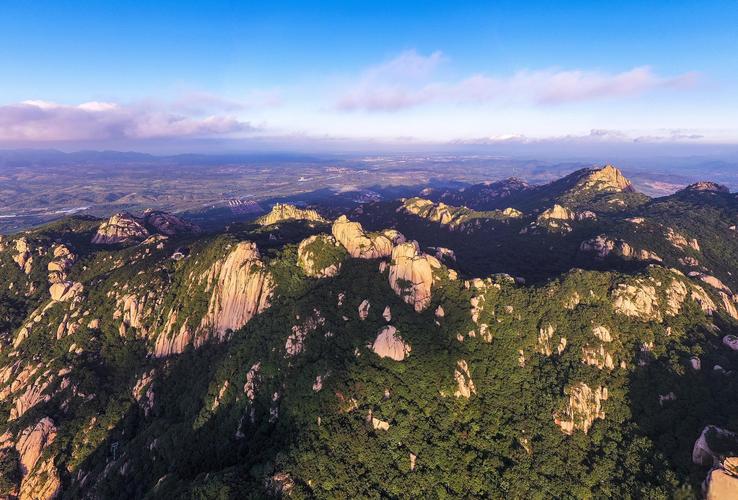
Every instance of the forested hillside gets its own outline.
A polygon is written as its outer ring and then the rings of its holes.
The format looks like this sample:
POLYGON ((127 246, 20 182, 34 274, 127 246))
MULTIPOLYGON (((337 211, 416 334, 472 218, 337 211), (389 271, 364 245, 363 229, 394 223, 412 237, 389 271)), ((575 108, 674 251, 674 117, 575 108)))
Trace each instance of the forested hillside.
POLYGON ((668 197, 652 199, 636 192, 616 168, 584 169, 546 186, 530 186, 516 180, 386 202, 369 202, 332 221, 320 212, 279 204, 267 216, 214 233, 166 212, 120 213, 107 220, 75 217, 0 239, 0 495, 23 498, 475 498, 694 498, 724 490, 738 495, 738 315, 738 198, 717 184, 699 183, 668 197))

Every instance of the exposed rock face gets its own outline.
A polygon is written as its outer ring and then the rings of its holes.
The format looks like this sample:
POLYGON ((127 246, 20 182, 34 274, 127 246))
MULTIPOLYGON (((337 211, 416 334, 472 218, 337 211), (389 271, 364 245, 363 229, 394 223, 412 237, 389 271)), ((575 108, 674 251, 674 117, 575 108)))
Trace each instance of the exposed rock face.
POLYGON ((373 430, 381 430, 385 431, 389 430, 390 425, 389 422, 384 421, 377 418, 373 416, 373 412, 370 410, 367 415, 366 419, 367 427, 373 430))
POLYGON ((292 357, 301 353, 304 349, 305 340, 308 334, 316 330, 319 326, 323 326, 325 323, 325 319, 321 314, 319 310, 315 309, 312 315, 308 316, 301 324, 293 325, 291 331, 292 332, 288 337, 285 344, 285 357, 292 357))
POLYGON ((155 370, 150 370, 139 377, 132 390, 132 397, 136 400, 143 411, 145 416, 148 416, 155 403, 155 396, 153 386, 153 381, 155 373, 155 370))
POLYGON ((458 360, 454 374, 454 378, 457 384, 457 388, 454 394, 457 397, 463 397, 468 399, 472 394, 476 394, 476 389, 470 374, 468 365, 465 360, 458 360))
POLYGON ((565 220, 567 221, 575 219, 575 213, 571 210, 556 203, 554 206, 548 209, 541 213, 538 217, 539 222, 543 221, 552 220, 565 220))
POLYGON ((365 320, 368 316, 369 310, 371 306, 371 305, 367 298, 360 303, 360 304, 358 308, 358 313, 359 317, 361 320, 365 320))
POLYGON ((49 458, 38 465, 33 473, 22 481, 19 496, 19 500, 50 500, 57 497, 61 490, 61 484, 56 467, 53 462, 53 458, 49 458))
POLYGON ((469 219, 471 212, 469 209, 450 206, 442 202, 436 204, 429 200, 421 198, 410 198, 404 202, 400 208, 406 212, 443 225, 456 226, 469 219))
POLYGON ((300 209, 293 205, 277 203, 272 208, 270 213, 256 219, 256 223, 263 226, 274 224, 284 221, 291 220, 303 220, 319 222, 323 223, 327 222, 317 211, 309 209, 300 209))
POLYGON ((47 264, 48 275, 48 279, 51 284, 61 282, 65 280, 70 269, 76 260, 76 256, 64 245, 56 245, 53 250, 53 259, 47 264))
POLYGON ((246 381, 244 385, 244 392, 249 400, 249 401, 253 402, 256 396, 257 382, 258 384, 260 369, 261 371, 261 362, 255 362, 251 367, 247 373, 246 377, 246 381))
POLYGON ((693 250, 700 251, 700 247, 698 241, 693 238, 689 240, 684 236, 676 231, 672 228, 668 227, 665 232, 665 236, 670 243, 675 247, 681 250, 685 250, 688 248, 692 248, 693 250))
POLYGON ((705 496, 706 500, 718 500, 738 498, 738 457, 728 457, 721 461, 720 465, 712 469, 708 474, 704 484, 705 496))
POLYGON ((50 399, 50 395, 44 393, 52 381, 52 379, 42 375, 42 376, 36 379, 33 384, 25 386, 25 391, 16 397, 10 410, 8 421, 11 421, 21 417, 29 410, 41 402, 45 402, 50 399))
POLYGON ((723 337, 722 341, 724 345, 734 351, 738 351, 738 337, 737 337, 733 335, 727 335, 723 337))
POLYGON ((420 253, 417 244, 408 242, 397 246, 392 251, 391 263, 389 273, 389 281, 390 285, 397 295, 401 297, 405 302, 413 306, 416 312, 420 312, 430 305, 431 297, 431 289, 433 281, 433 268, 442 267, 436 258, 420 253))
POLYGON ((608 400, 608 393, 607 388, 599 387, 593 390, 586 383, 580 382, 568 388, 569 398, 565 408, 562 413, 554 415, 554 421, 561 429, 565 434, 569 435, 573 434, 575 430, 582 430, 586 435, 596 419, 605 419, 605 414, 602 408, 602 402, 608 400))
POLYGON ((202 320, 201 329, 216 335, 222 340, 227 330, 234 330, 242 327, 254 316, 269 307, 274 286, 272 278, 261 260, 259 251, 253 242, 239 242, 225 260, 219 260, 211 267, 208 277, 208 289, 213 289, 209 303, 208 312, 202 320))
POLYGON ((198 226, 175 215, 166 212, 147 209, 143 215, 144 224, 157 233, 170 237, 184 234, 199 233, 200 229, 198 226))
POLYGON ((382 315, 385 320, 385 321, 390 322, 392 318, 390 306, 388 305, 387 305, 384 310, 382 315))
POLYGON ((578 184, 580 188, 589 189, 593 189, 598 191, 621 192, 631 192, 634 190, 630 182, 622 173, 619 169, 611 165, 607 165, 600 169, 592 169, 578 184))
POLYGON ((736 308, 736 296, 730 295, 722 291, 718 292, 718 294, 720 297, 724 308, 728 315, 734 319, 738 319, 738 311, 736 308))
POLYGON ((272 495, 277 498, 289 497, 294 488, 295 484, 288 472, 278 472, 266 481, 267 488, 272 495))
POLYGON ((327 235, 314 235, 304 240, 299 244, 298 251, 298 263, 307 276, 323 278, 335 276, 340 271, 341 265, 341 261, 335 261, 327 255, 321 255, 321 253, 328 253, 327 249, 331 249, 337 245, 335 238, 327 235))
POLYGON ((582 242, 580 246, 580 251, 593 253, 596 259, 603 259, 610 255, 614 255, 627 260, 633 260, 662 262, 662 260, 658 255, 651 251, 645 250, 636 250, 628 243, 620 239, 615 240, 607 237, 606 235, 600 235, 596 237, 582 242))
POLYGON ((703 428, 693 447, 692 456, 693 463, 697 465, 708 466, 718 465, 726 453, 733 456, 738 450, 738 435, 732 432, 712 425, 709 425, 703 428))
POLYGON ((444 263, 452 262, 456 262, 456 256, 454 251, 450 249, 443 247, 432 247, 428 249, 434 252, 435 258, 441 262, 446 262, 444 263))
POLYGON ((502 210, 502 214, 507 217, 514 218, 518 218, 523 216, 523 212, 514 208, 510 207, 509 207, 502 210))
POLYGON ((126 213, 118 213, 111 216, 109 220, 101 224, 92 240, 92 244, 109 244, 136 243, 144 240, 149 236, 149 232, 142 223, 130 214, 126 213))
POLYGON ((545 327, 541 327, 539 330, 538 340, 537 345, 537 349, 539 353, 545 356, 552 356, 552 339, 556 330, 554 326, 548 323, 545 327))
POLYGON ((56 426, 50 418, 45 417, 34 425, 23 430, 20 435, 16 444, 16 449, 20 456, 22 478, 19 498, 25 500, 35 500, 50 499, 56 496, 60 488, 60 482, 57 471, 53 463, 53 458, 49 458, 39 464, 42 454, 46 447, 53 443, 57 434, 56 426))
POLYGON ((406 242, 406 239, 404 235, 398 231, 394 229, 386 229, 381 231, 382 235, 383 235, 389 239, 393 245, 397 245, 406 242))
POLYGON ((25 274, 31 274, 32 269, 33 258, 30 245, 28 241, 24 236, 15 240, 15 246, 16 254, 12 257, 21 270, 23 270, 25 274))
POLYGON ((637 280, 632 284, 620 284, 613 292, 613 307, 616 312, 626 316, 638 318, 645 321, 652 320, 661 321, 662 317, 658 307, 658 301, 655 287, 643 280, 637 280))
POLYGON ((177 331, 173 331, 174 324, 176 323, 177 317, 176 312, 172 312, 167 323, 164 328, 161 334, 157 337, 154 348, 154 356, 158 358, 169 356, 173 354, 178 354, 184 352, 185 348, 192 343, 193 335, 189 327, 186 320, 177 331))
POLYGON ((611 371, 615 367, 612 353, 608 352, 603 344, 601 344, 597 347, 587 346, 582 347, 582 362, 591 366, 594 366, 600 369, 606 368, 611 371))
POLYGON ((732 291, 719 279, 713 276, 704 273, 696 272, 690 272, 688 276, 699 279, 705 283, 727 294, 732 294, 732 291))
POLYGON ((601 341, 604 342, 612 342, 612 337, 609 329, 603 326, 595 326, 592 330, 593 335, 601 341))
POLYGON ((114 319, 122 319, 124 325, 139 330, 144 337, 148 333, 145 320, 149 315, 153 313, 153 309, 156 305, 156 294, 151 292, 138 296, 135 294, 125 294, 116 301, 117 308, 114 314, 114 319))
POLYGON ((351 257, 356 258, 372 259, 390 256, 393 244, 387 236, 380 234, 376 234, 370 235, 365 233, 360 223, 354 222, 350 222, 344 214, 333 223, 332 230, 332 234, 336 240, 342 244, 346 249, 351 257))
POLYGON ((388 325, 382 328, 379 332, 372 346, 372 351, 382 358, 387 357, 396 361, 402 361, 411 352, 411 347, 406 343, 402 339, 397 333, 396 327, 388 325))
POLYGON ((711 192, 724 193, 730 193, 729 189, 725 186, 711 181, 700 181, 687 186, 683 191, 711 192))
POLYGON ((701 308, 706 314, 711 315, 717 308, 714 302, 703 288, 699 286, 693 285, 692 290, 690 296, 694 300, 699 304, 701 308))
POLYGON ((669 316, 675 316, 680 312, 682 305, 687 296, 688 292, 686 285, 681 280, 673 279, 670 285, 666 290, 666 314, 669 316))
POLYGON ((66 282, 61 282, 53 283, 50 287, 49 292, 52 300, 58 302, 66 302, 71 301, 80 296, 84 289, 83 285, 78 282, 64 281, 66 282))

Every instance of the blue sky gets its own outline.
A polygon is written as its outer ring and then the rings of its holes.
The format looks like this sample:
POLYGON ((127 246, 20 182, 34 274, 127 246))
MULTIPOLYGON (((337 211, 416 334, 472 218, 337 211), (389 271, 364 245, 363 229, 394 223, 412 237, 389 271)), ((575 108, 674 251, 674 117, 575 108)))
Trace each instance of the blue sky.
POLYGON ((251 140, 351 141, 402 143, 491 143, 510 141, 576 141, 737 143, 738 134, 738 2, 520 2, 147 2, 21 1, 0 3, 0 146, 121 147, 144 148, 163 139, 186 150, 191 141, 224 140, 247 147, 251 140))

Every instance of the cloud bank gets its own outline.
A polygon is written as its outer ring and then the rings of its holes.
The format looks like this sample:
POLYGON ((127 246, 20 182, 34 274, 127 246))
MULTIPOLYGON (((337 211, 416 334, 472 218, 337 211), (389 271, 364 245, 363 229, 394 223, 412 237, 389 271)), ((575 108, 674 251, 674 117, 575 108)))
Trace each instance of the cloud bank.
POLYGON ((396 111, 430 103, 478 104, 492 102, 532 103, 542 105, 553 105, 581 101, 636 96, 659 89, 685 89, 693 87, 699 76, 695 73, 686 73, 674 76, 657 75, 650 66, 641 66, 617 73, 596 71, 547 69, 534 71, 522 70, 507 76, 491 76, 479 73, 454 81, 432 80, 432 73, 446 59, 440 51, 424 57, 414 51, 406 51, 393 59, 364 71, 340 97, 335 104, 336 108, 343 111, 396 111))
POLYGON ((168 110, 142 105, 124 105, 106 102, 88 102, 77 105, 69 105, 35 100, 0 106, 0 141, 13 142, 111 140, 169 138, 173 137, 196 138, 231 135, 256 131, 254 126, 231 115, 212 115, 201 117, 194 117, 168 110))

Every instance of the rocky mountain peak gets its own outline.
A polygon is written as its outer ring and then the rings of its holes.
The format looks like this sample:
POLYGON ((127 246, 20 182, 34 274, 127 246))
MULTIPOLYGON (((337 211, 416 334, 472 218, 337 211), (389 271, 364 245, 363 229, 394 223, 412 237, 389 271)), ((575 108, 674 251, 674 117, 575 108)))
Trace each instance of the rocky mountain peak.
POLYGON ((633 192, 634 190, 630 181, 624 176, 620 170, 612 165, 609 164, 601 168, 589 170, 578 184, 579 187, 585 189, 593 189, 599 191, 622 192, 633 192))
POLYGON ((274 224, 284 221, 291 220, 302 220, 320 222, 324 223, 327 222, 316 210, 308 209, 302 209, 290 204, 278 203, 274 205, 269 213, 257 219, 256 223, 263 226, 274 224))
POLYGON ((143 215, 144 224, 152 230, 159 234, 167 236, 174 236, 184 234, 192 233, 196 234, 200 232, 200 227, 175 215, 167 212, 149 209, 147 209, 143 215))
POLYGON ((113 244, 139 242, 147 238, 150 234, 141 221, 129 213, 125 212, 113 214, 108 221, 102 223, 98 229, 92 240, 92 244, 113 244))

